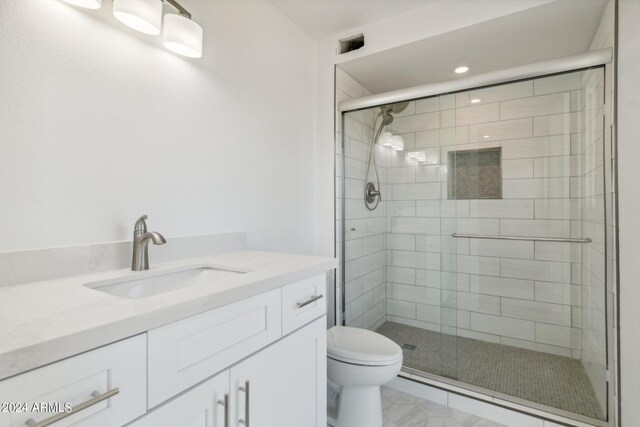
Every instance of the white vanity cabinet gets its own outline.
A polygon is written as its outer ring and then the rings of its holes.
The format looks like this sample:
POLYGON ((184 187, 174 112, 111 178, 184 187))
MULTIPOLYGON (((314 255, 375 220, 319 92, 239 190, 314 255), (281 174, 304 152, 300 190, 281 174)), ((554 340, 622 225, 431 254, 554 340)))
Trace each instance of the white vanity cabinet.
POLYGON ((126 427, 326 427, 326 320, 323 316, 310 324, 282 339, 199 385, 192 388, 175 398, 159 406, 126 427))
POLYGON ((321 274, 273 289, 149 330, 144 333, 0 381, 0 402, 70 402, 74 412, 68 416, 63 409, 51 409, 49 413, 0 412, 0 427, 50 426, 57 427, 226 427, 326 427, 326 303, 324 297, 325 275, 321 274))

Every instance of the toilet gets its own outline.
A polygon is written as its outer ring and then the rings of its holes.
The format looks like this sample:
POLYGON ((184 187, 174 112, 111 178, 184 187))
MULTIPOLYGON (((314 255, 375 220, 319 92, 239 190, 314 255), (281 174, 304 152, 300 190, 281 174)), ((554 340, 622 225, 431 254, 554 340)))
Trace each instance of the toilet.
POLYGON ((397 376, 402 366, 403 357, 401 348, 391 340, 377 333, 363 329, 341 326, 335 326, 327 331, 327 369, 329 384, 328 423, 334 427, 382 427, 383 423, 381 403, 380 386, 390 381, 397 376))

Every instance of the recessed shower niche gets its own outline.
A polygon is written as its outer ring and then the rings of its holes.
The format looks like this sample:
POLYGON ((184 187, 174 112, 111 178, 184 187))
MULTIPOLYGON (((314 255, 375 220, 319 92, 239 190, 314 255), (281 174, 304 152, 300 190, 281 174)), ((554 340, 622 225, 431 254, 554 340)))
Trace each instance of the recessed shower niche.
POLYGON ((501 146, 492 148, 454 151, 448 151, 448 178, 449 187, 448 198, 454 200, 483 199, 502 199, 502 191, 501 146))

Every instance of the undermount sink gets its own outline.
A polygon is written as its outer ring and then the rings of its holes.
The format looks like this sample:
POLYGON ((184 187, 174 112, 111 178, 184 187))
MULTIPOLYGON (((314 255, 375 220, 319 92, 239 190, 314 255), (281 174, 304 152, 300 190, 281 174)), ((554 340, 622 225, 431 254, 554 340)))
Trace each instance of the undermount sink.
POLYGON ((123 298, 135 299, 148 297, 197 285, 213 287, 226 283, 228 279, 244 274, 250 271, 237 268, 202 265, 154 271, 148 271, 124 277, 95 282, 86 283, 82 286, 123 298))

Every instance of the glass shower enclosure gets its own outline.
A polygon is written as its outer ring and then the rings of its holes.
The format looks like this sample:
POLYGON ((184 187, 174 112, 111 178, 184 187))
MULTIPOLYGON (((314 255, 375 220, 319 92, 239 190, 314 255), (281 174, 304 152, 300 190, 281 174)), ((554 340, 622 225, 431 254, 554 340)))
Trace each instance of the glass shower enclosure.
POLYGON ((604 66, 343 113, 337 208, 342 267, 338 283, 339 310, 344 325, 375 330, 403 347, 404 371, 581 420, 607 420, 607 339, 605 186, 604 171, 604 66))

